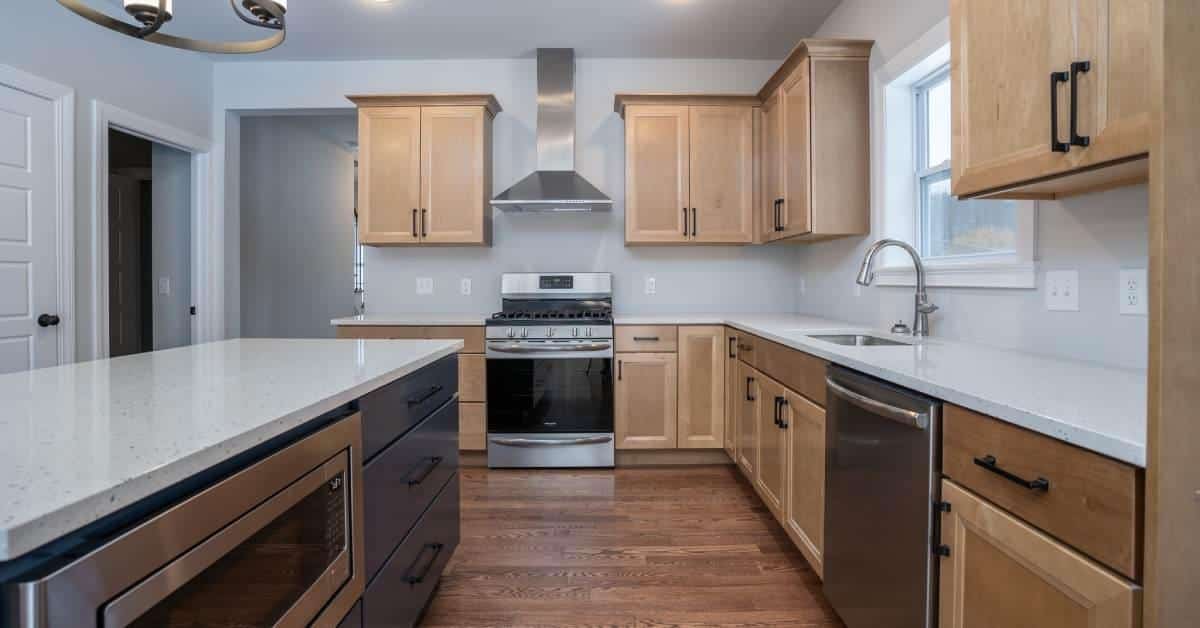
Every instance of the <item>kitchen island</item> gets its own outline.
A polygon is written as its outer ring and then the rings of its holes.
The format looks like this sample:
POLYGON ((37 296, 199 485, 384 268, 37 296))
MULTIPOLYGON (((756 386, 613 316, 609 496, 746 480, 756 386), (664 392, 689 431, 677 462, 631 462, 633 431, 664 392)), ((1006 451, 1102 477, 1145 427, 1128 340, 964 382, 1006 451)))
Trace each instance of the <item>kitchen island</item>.
MULTIPOLYGON (((464 346, 462 340, 379 341, 239 339, 0 376, 0 465, 6 481, 0 485, 0 576, 7 590, 6 601, 53 592, 52 575, 61 572, 206 497, 220 507, 232 501, 231 496, 263 491, 263 500, 219 523, 230 528, 302 483, 280 475, 278 461, 291 456, 301 475, 324 472, 330 495, 348 486, 336 503, 346 516, 314 523, 346 547, 346 582, 356 581, 365 598, 373 594, 363 581, 389 577, 391 555, 408 552, 408 538, 421 530, 423 518, 436 517, 435 527, 455 531, 428 563, 425 578, 433 583, 457 541, 457 352, 464 346), (317 444, 331 442, 329 433, 342 440, 329 453, 319 453, 317 444), (248 480, 217 499, 211 496, 236 480, 248 480), (294 449, 322 457, 314 465, 303 461, 294 449), (270 490, 270 481, 282 482, 279 492, 270 490)), ((20 625, 14 604, 0 611, 0 625, 20 625)), ((283 519, 307 502, 302 500, 271 515, 283 519)), ((188 589, 177 582, 169 599, 178 602, 188 589)), ((174 558, 135 579, 177 566, 174 558)), ((104 598, 92 612, 117 606, 104 598)), ((346 605, 361 614, 356 593, 346 605)), ((407 601, 419 611, 425 600, 407 601)), ((155 551, 175 539, 153 543, 155 551)), ((53 595, 38 604, 56 605, 53 595)), ((324 584, 336 570, 321 575, 324 584)))

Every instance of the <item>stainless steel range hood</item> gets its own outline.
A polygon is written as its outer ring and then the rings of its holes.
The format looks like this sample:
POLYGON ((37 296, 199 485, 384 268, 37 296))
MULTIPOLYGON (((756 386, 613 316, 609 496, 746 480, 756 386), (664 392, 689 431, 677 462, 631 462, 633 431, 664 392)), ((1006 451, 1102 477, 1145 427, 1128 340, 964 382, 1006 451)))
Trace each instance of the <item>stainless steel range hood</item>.
POLYGON ((537 170, 495 197, 491 203, 494 208, 504 211, 543 212, 570 212, 611 210, 613 201, 575 171, 575 62, 573 49, 554 49, 540 48, 537 52, 538 110, 537 125, 537 170))

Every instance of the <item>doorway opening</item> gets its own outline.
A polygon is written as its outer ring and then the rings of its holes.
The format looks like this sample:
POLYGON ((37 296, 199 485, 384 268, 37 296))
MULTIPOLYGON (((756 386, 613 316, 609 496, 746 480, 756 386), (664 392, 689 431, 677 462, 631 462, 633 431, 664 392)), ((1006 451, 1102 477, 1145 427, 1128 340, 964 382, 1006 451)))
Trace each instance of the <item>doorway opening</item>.
POLYGON ((192 256, 191 252, 192 234, 192 155, 181 150, 109 127, 108 132, 108 209, 107 213, 108 311, 108 345, 110 358, 187 345, 192 343, 192 256))

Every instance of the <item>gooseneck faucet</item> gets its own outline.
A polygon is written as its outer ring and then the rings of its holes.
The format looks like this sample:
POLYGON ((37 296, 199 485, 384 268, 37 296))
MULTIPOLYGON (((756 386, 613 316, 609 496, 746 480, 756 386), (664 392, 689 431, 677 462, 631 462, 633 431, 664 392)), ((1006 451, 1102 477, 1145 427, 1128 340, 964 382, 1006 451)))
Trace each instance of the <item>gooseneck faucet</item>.
POLYGON ((926 290, 926 274, 924 265, 919 253, 907 243, 893 239, 883 239, 876 242, 869 247, 866 253, 856 280, 859 285, 869 286, 875 277, 872 268, 875 256, 882 250, 890 246, 898 247, 906 251, 912 257, 916 272, 916 288, 912 336, 923 337, 930 335, 928 315, 939 307, 929 302, 926 290))

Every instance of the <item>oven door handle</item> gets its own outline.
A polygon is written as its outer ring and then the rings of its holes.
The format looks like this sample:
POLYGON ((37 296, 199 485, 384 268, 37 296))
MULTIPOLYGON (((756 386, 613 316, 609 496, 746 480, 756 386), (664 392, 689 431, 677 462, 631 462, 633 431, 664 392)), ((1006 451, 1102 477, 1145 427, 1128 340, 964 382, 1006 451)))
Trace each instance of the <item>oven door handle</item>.
POLYGON ((611 343, 598 342, 594 343, 550 344, 534 346, 516 343, 498 344, 489 344, 487 349, 503 353, 528 354, 554 352, 591 352, 608 350, 612 347, 611 343))
POLYGON ((532 447, 599 444, 611 442, 614 440, 612 436, 606 435, 599 435, 597 436, 584 437, 565 439, 538 439, 516 438, 492 438, 489 442, 499 445, 518 447, 532 447))

